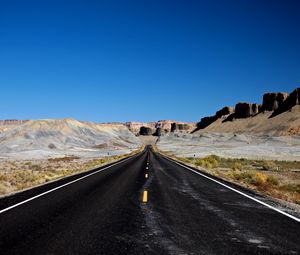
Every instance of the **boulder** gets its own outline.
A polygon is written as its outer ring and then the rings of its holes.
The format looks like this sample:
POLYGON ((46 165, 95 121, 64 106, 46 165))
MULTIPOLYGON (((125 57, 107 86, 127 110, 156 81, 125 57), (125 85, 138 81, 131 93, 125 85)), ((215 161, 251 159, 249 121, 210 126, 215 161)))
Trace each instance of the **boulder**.
POLYGON ((222 118, 220 117, 231 114, 234 112, 234 109, 235 108, 226 106, 224 107, 220 110, 216 112, 215 116, 218 118, 222 118))
POLYGON ((271 111, 273 111, 277 109, 287 98, 289 94, 287 93, 279 92, 277 93, 265 93, 263 97, 263 101, 262 110, 271 111))
POLYGON ((142 126, 141 128, 140 126, 140 130, 139 134, 144 136, 148 136, 152 135, 152 129, 148 127, 142 126))

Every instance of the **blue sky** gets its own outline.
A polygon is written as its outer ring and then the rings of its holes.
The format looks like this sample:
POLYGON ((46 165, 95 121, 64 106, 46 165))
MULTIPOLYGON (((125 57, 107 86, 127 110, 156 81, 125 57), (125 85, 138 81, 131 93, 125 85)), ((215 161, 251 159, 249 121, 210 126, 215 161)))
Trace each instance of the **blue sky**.
POLYGON ((291 91, 300 85, 300 1, 280 0, 253 0, 229 1, 223 0, 173 1, 88 1, 54 1, 11 1, 0 0, 0 119, 29 119, 73 117, 77 119, 103 122, 136 120, 145 121, 164 119, 173 119, 185 121, 196 121, 226 105, 234 105, 237 101, 261 102, 262 94, 267 91, 291 91))

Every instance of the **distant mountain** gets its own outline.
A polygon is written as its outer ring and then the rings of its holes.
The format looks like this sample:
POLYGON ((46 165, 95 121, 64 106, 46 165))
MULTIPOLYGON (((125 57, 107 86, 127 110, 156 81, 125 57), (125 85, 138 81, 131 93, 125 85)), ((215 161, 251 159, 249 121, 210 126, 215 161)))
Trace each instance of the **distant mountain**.
POLYGON ((125 125, 116 123, 108 124, 98 124, 78 121, 73 119, 62 119, 56 120, 50 119, 48 120, 33 120, 15 123, 9 126, 8 122, 0 124, 0 149, 1 157, 41 158, 67 154, 78 155, 84 157, 91 157, 103 155, 128 152, 139 147, 142 143, 136 136, 132 134, 125 125))

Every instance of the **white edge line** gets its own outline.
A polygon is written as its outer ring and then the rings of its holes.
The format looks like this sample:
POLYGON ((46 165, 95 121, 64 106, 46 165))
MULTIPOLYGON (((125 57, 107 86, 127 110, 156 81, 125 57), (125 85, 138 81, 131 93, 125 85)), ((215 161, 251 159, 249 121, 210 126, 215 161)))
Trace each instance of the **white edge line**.
POLYGON ((119 162, 117 162, 109 166, 103 168, 79 178, 64 184, 49 190, 37 195, 23 201, 8 207, 4 209, 0 210, 0 214, 1 214, 12 209, 21 205, 29 202, 35 199, 43 196, 47 194, 57 190, 74 183, 86 178, 93 175, 103 171, 114 166, 122 163, 136 156, 135 154, 134 156, 130 157, 119 162))
POLYGON ((274 207, 253 197, 250 196, 238 190, 227 185, 201 173, 176 161, 167 157, 164 156, 162 156, 168 160, 173 162, 197 174, 223 186, 235 192, 252 200, 269 208, 294 220, 300 223, 300 219, 292 215, 274 207))

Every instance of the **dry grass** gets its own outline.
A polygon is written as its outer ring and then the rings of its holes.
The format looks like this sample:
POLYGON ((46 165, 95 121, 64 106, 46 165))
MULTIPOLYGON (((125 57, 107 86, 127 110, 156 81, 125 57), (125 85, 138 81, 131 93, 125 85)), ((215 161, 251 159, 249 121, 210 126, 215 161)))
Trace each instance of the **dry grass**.
POLYGON ((80 157, 74 156, 64 156, 66 157, 53 158, 49 158, 48 161, 51 162, 65 162, 72 161, 78 159, 80 159, 80 157))
POLYGON ((143 150, 143 148, 141 148, 129 154, 106 157, 99 159, 84 159, 74 156, 69 156, 58 158, 51 158, 46 160, 32 161, 4 161, 0 162, 0 195, 2 195, 14 192, 35 186, 70 175, 82 172, 108 164, 136 154, 143 150))
POLYGON ((167 153, 167 155, 171 157, 214 175, 249 188, 253 189, 265 194, 294 203, 300 204, 300 161, 283 161, 261 160, 237 159, 219 157, 215 155, 211 155, 203 158, 181 158, 167 153))

